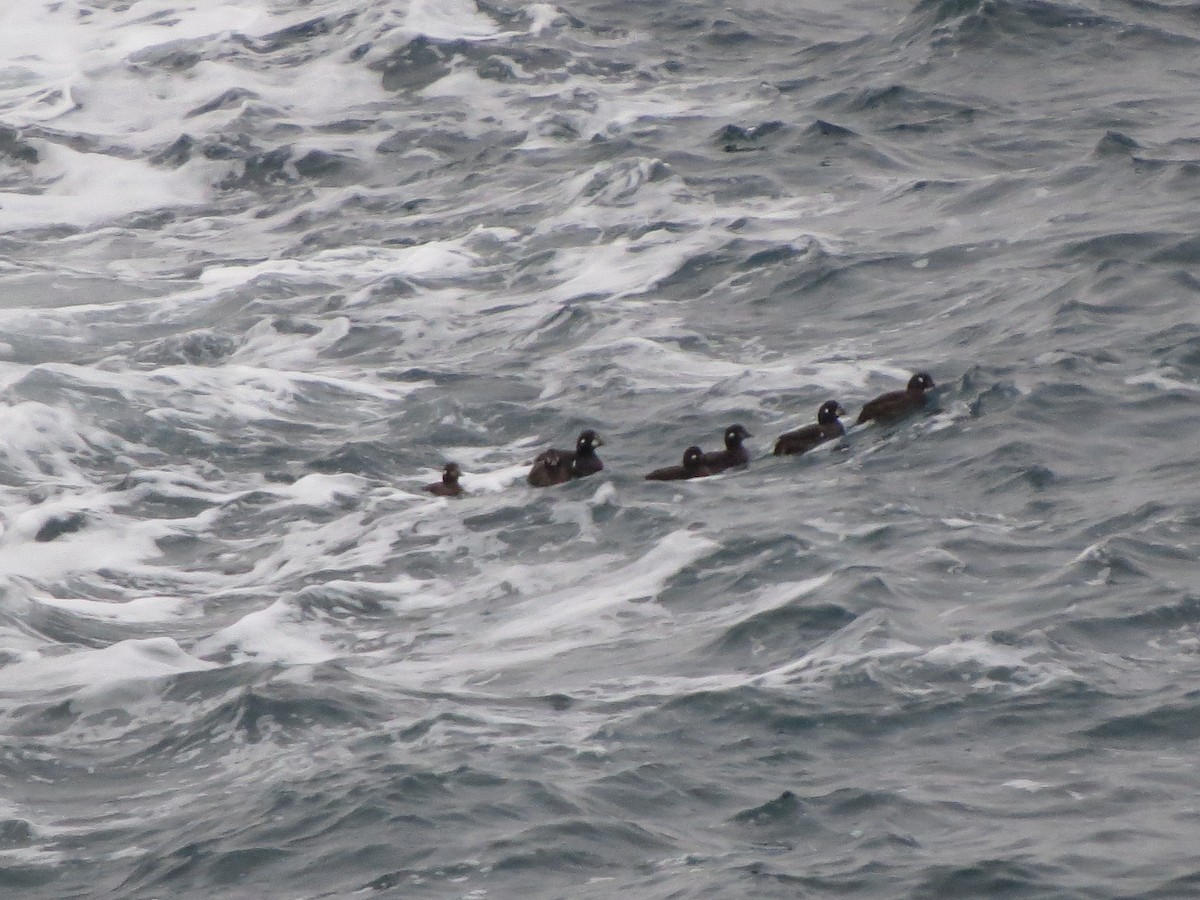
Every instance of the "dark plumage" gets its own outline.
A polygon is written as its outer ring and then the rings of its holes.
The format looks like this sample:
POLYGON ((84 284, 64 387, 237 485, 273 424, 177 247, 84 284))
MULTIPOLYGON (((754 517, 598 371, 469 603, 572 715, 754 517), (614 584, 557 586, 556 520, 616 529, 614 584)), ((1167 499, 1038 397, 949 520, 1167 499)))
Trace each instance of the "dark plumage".
POLYGON ((704 461, 704 454, 698 446, 687 447, 684 452, 681 465, 656 469, 645 476, 645 480, 658 480, 663 481, 688 479, 708 476, 713 473, 704 461))
POLYGON ((560 484, 570 480, 595 474, 603 469, 603 463, 595 452, 597 447, 603 446, 604 442, 594 430, 589 429, 582 432, 578 437, 574 451, 568 451, 552 448, 542 452, 536 457, 527 477, 529 484, 536 487, 541 487, 560 484))
POLYGON ((570 479, 570 459, 564 459, 564 455, 573 456, 565 451, 550 449, 539 454, 535 459, 527 476, 527 480, 532 486, 541 487, 564 483, 570 479))
POLYGON ((928 374, 922 372, 912 375, 905 390, 886 393, 865 404, 857 419, 859 424, 872 420, 888 421, 901 418, 923 407, 926 402, 927 393, 935 387, 934 382, 928 374))
POLYGON ((749 451, 743 446, 743 439, 753 436, 740 424, 735 424, 728 427, 724 433, 725 449, 720 451, 712 451, 703 454, 703 462, 710 470, 713 475, 728 468, 746 465, 750 459, 749 451))
POLYGON ((459 465, 452 462, 446 464, 444 468, 441 481, 427 485, 422 489, 437 496, 450 497, 457 497, 463 495, 465 491, 458 482, 462 474, 459 465))
POLYGON ((571 478, 580 478, 595 474, 603 470, 603 464, 595 451, 597 447, 604 445, 604 440, 593 430, 589 429, 582 432, 577 439, 576 448, 571 468, 571 478))
POLYGON ((785 433, 778 438, 774 447, 774 455, 801 454, 827 441, 844 435, 845 430, 838 418, 847 414, 840 404, 833 400, 827 400, 818 410, 816 423, 785 433))

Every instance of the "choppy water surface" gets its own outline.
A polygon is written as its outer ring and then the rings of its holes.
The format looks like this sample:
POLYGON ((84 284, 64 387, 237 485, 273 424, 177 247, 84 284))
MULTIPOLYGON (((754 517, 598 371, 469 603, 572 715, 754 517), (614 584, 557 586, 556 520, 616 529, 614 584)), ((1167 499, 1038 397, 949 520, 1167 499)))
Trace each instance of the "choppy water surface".
POLYGON ((1200 201, 1200 19, 1186 2, 722 3, 253 0, 225 6, 182 0, 35 0, 0 11, 0 479, 4 497, 0 543, 0 891, 28 897, 527 897, 1188 898, 1199 892, 1199 545, 1200 201), (940 384, 929 412, 892 426, 864 426, 804 457, 771 458, 771 442, 834 397, 852 410, 920 368, 940 384), (684 484, 641 480, 737 421, 755 434, 750 468, 684 484), (530 459, 591 426, 605 435, 604 474, 537 491, 523 482, 530 459), (448 458, 461 463, 469 496, 456 502, 422 494, 448 458))

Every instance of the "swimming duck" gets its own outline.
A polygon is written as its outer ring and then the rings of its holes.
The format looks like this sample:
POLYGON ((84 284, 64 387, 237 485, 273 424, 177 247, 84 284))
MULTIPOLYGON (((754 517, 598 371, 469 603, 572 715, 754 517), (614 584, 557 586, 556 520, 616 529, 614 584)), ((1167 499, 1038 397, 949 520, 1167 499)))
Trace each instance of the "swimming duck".
POLYGON ((718 451, 712 451, 703 454, 703 461, 713 474, 720 472, 728 468, 746 465, 750 459, 749 451, 743 446, 743 440, 752 436, 741 424, 734 424, 725 429, 724 435, 725 449, 718 451))
POLYGON ((656 469, 645 476, 645 480, 658 480, 663 481, 688 479, 708 476, 712 473, 709 467, 705 464, 703 451, 698 446, 690 446, 685 451, 680 465, 656 469))
POLYGON ((597 447, 605 445, 603 440, 593 429, 587 429, 579 434, 574 452, 552 448, 542 452, 536 457, 527 477, 529 484, 538 487, 560 484, 570 480, 595 474, 603 470, 603 463, 595 452, 597 447))
POLYGON ((888 392, 868 402, 862 409, 857 419, 858 424, 873 420, 887 421, 899 419, 923 407, 926 403, 927 393, 935 387, 932 377, 923 371, 912 375, 905 390, 888 392))
POLYGON ((465 491, 458 482, 462 473, 458 464, 451 462, 444 467, 441 481, 426 485, 423 489, 437 496, 450 497, 457 497, 463 495, 465 491))
POLYGON ((846 411, 837 401, 828 400, 819 407, 817 415, 817 422, 783 434, 778 438, 774 447, 774 455, 782 455, 801 454, 827 441, 844 435, 845 430, 838 417, 847 415, 846 411))

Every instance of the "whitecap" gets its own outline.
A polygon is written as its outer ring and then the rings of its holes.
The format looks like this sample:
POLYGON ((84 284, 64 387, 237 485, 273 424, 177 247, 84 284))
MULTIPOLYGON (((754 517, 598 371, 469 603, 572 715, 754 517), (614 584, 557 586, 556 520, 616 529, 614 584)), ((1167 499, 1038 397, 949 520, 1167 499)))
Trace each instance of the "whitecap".
POLYGON ((230 651, 235 659, 267 660, 296 665, 316 664, 336 658, 337 654, 323 642, 316 632, 319 626, 316 622, 302 620, 293 604, 280 598, 263 609, 245 615, 235 623, 198 642, 195 648, 198 655, 204 657, 230 651))
POLYGON ((92 693, 118 682, 159 679, 184 672, 212 669, 213 665, 186 652, 170 637, 125 640, 101 649, 87 649, 26 659, 1 668, 6 689, 16 691, 43 691, 85 687, 92 693))
POLYGON ((265 486, 271 493, 297 503, 318 507, 336 506, 340 501, 357 496, 365 489, 366 483, 365 479, 351 474, 334 474, 310 473, 287 485, 273 484, 265 486))
POLYGON ((722 629, 770 611, 784 607, 825 587, 833 578, 832 572, 797 581, 783 582, 767 587, 745 599, 733 602, 717 610, 697 617, 696 622, 712 629, 722 629))
POLYGON ((38 194, 0 192, 0 209, 3 213, 2 230, 6 232, 60 223, 69 223, 74 226, 92 226, 136 211, 201 204, 210 198, 208 183, 189 169, 165 170, 153 167, 140 160, 130 160, 93 152, 82 152, 58 145, 44 145, 39 148, 39 167, 52 182, 38 194))
POLYGON ((1200 384, 1182 380, 1178 372, 1170 368, 1161 368, 1140 373, 1127 377, 1125 383, 1131 385, 1143 385, 1166 391, 1178 390, 1190 393, 1200 391, 1200 384))
POLYGON ((481 12, 477 4, 463 0, 411 0, 404 9, 401 20, 403 29, 411 35, 446 41, 459 40, 484 40, 497 38, 503 33, 496 22, 481 12))
POLYGON ((693 531, 681 530, 668 533, 640 558, 630 561, 612 554, 594 553, 567 566, 558 563, 501 567, 489 571, 488 579, 525 599, 510 603, 480 624, 473 624, 471 634, 440 648, 437 655, 395 663, 374 671, 374 677, 394 677, 405 681, 433 679, 480 685, 537 661, 553 658, 587 646, 594 646, 628 633, 634 620, 644 623, 670 620, 667 612, 653 602, 673 577, 696 560, 713 551, 718 545, 693 531))
POLYGON ((1002 786, 1031 793, 1036 793, 1047 789, 1053 787, 1051 784, 1044 782, 1028 779, 1011 779, 1002 783, 1002 786))
POLYGON ((260 278, 277 277, 305 283, 358 281, 371 282, 388 276, 427 277, 462 277, 479 263, 479 257, 455 241, 432 241, 405 248, 375 248, 363 247, 322 251, 306 259, 281 258, 248 265, 219 265, 206 267, 198 279, 203 285, 224 290, 249 284, 260 278))
POLYGON ((139 597, 117 602, 40 595, 35 598, 39 605, 53 607, 81 617, 118 621, 130 624, 142 624, 165 621, 180 617, 190 609, 198 612, 199 608, 195 603, 184 598, 160 595, 139 597))
POLYGON ((890 636, 891 624, 882 610, 872 610, 861 615, 821 641, 798 658, 771 669, 754 678, 752 682, 768 686, 780 686, 798 683, 811 683, 824 681, 849 668, 860 666, 872 661, 911 658, 922 652, 922 648, 912 643, 890 636))

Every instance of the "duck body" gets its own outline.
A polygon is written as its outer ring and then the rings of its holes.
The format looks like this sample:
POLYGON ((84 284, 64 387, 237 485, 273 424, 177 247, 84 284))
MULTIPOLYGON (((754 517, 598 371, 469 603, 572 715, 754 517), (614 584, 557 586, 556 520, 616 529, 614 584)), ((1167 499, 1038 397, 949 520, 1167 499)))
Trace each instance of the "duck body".
POLYGON ((425 486, 424 490, 436 496, 451 497, 459 497, 466 493, 459 483, 461 475, 461 468, 455 463, 447 463, 443 470, 442 480, 425 486))
POLYGON ((595 452, 597 448, 605 443, 594 430, 588 429, 579 435, 574 452, 552 448, 542 452, 535 459, 527 476, 527 480, 530 485, 537 487, 551 486, 595 474, 603 470, 603 463, 595 452))
POLYGON ((646 480, 666 481, 690 479, 709 476, 713 472, 704 461, 704 453, 699 447, 693 446, 686 449, 680 465, 656 469, 645 476, 646 480))
POLYGON ((710 474, 716 474, 729 468, 747 465, 750 460, 750 454, 743 444, 744 439, 752 436, 740 423, 728 427, 724 434, 725 449, 718 451, 711 451, 703 454, 702 460, 704 465, 710 469, 710 474))
POLYGON ((846 430, 838 418, 847 414, 840 404, 832 400, 828 400, 818 409, 817 422, 783 434, 776 441, 773 452, 775 456, 784 455, 802 454, 825 442, 844 435, 846 430))
POLYGON ((571 465, 571 478, 581 478, 596 474, 604 469, 603 463, 596 453, 596 447, 603 446, 604 442, 594 430, 588 429, 581 433, 577 439, 576 448, 571 465))
POLYGON ((527 476, 527 480, 530 485, 537 487, 542 487, 565 483, 571 478, 571 458, 573 453, 552 448, 541 453, 536 457, 527 476))
POLYGON ((924 407, 926 403, 928 393, 935 386, 931 376, 924 372, 913 374, 904 390, 888 392, 868 402, 861 411, 855 423, 860 424, 873 420, 884 421, 893 421, 904 417, 924 407))

